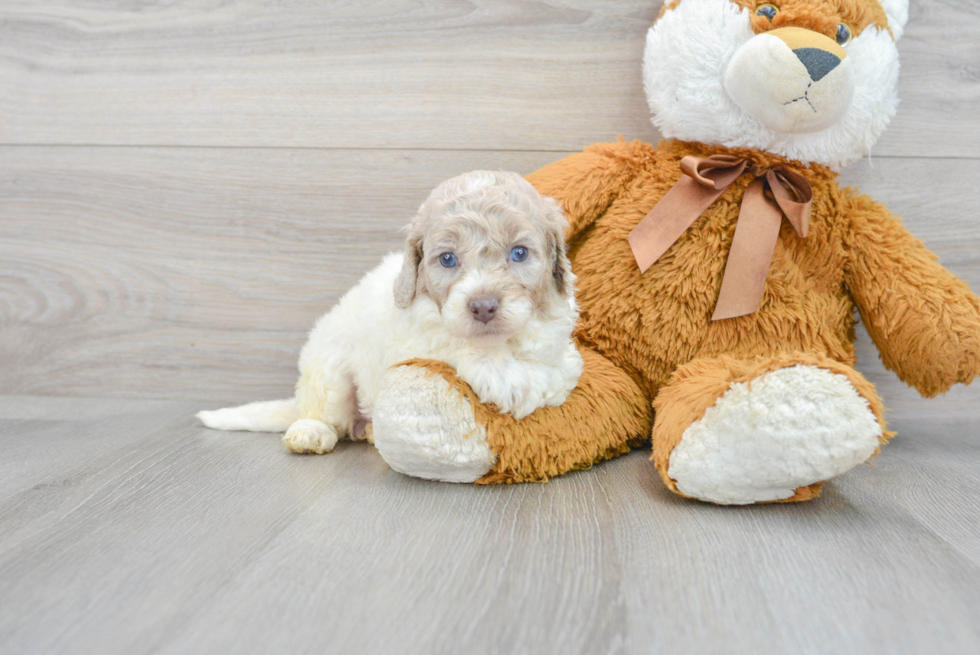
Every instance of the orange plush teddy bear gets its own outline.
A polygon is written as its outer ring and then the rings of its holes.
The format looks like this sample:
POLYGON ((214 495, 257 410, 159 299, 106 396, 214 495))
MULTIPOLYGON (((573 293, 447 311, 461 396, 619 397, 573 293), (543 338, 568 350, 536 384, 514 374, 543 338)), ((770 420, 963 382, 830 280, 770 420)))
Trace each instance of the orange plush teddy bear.
POLYGON ((907 19, 907 0, 670 0, 648 34, 644 66, 645 85, 654 120, 667 139, 656 146, 638 142, 596 145, 528 176, 541 193, 560 199, 570 223, 566 241, 577 280, 581 318, 577 333, 586 367, 578 387, 562 407, 541 409, 519 422, 486 406, 442 363, 413 361, 391 369, 375 406, 374 435, 379 452, 397 470, 420 477, 488 483, 539 480, 608 459, 652 439, 654 464, 670 490, 705 501, 733 504, 809 499, 819 494, 821 483, 873 457, 889 437, 876 389, 853 367, 856 306, 886 365, 927 397, 980 374, 980 301, 881 205, 851 189, 839 188, 837 170, 868 151, 895 111, 898 58, 895 44, 907 19))

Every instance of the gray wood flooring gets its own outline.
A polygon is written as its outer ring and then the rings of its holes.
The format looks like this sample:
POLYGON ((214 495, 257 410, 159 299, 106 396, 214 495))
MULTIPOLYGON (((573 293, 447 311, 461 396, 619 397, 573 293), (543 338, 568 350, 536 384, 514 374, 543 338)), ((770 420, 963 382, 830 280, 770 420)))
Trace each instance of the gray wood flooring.
POLYGON ((980 531, 976 509, 980 500, 980 431, 975 425, 915 419, 898 423, 901 433, 876 462, 832 482, 819 502, 723 509, 681 499, 664 490, 644 451, 543 484, 485 487, 424 482, 395 474, 367 444, 342 444, 330 456, 290 456, 272 435, 214 432, 194 424, 192 402, 9 396, 0 402, 0 652, 7 653, 710 653, 976 653, 980 647, 980 531))
MULTIPOLYGON (((224 402, 287 396, 292 390, 297 352, 313 320, 402 239, 397 231, 435 183, 473 167, 529 171, 593 142, 623 137, 655 141, 639 78, 644 33, 661 6, 659 0, 0 0, 0 654, 75 653, 967 653, 980 653, 980 384, 924 401, 883 369, 865 333, 859 332, 860 368, 880 389, 899 435, 877 460, 829 484, 822 499, 805 505, 721 508, 685 501, 664 491, 643 451, 545 484, 488 488, 427 483, 397 475, 365 444, 345 444, 324 458, 290 456, 273 436, 211 432, 195 424, 192 412, 224 402)), ((948 267, 980 290, 980 231, 976 195, 980 174, 980 4, 973 0, 912 0, 910 24, 902 41, 901 108, 871 157, 847 169, 844 179, 888 204, 948 267)))

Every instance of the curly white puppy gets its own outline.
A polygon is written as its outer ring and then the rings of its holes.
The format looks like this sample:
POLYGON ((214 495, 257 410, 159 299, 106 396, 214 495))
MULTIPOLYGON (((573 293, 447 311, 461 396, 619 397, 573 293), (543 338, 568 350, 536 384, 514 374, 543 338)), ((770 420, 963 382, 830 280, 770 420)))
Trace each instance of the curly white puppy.
POLYGON ((286 431, 282 441, 292 452, 322 454, 333 449, 339 438, 369 438, 368 425, 381 378, 389 367, 412 358, 437 359, 451 365, 485 403, 493 403, 500 411, 521 419, 541 406, 562 404, 576 384, 584 365, 571 336, 577 317, 572 274, 562 233, 567 222, 554 199, 543 197, 518 174, 477 170, 451 179, 434 188, 410 225, 404 254, 390 254, 317 323, 299 357, 300 376, 294 399, 253 403, 239 407, 201 412, 197 415, 206 426, 224 430, 286 431))

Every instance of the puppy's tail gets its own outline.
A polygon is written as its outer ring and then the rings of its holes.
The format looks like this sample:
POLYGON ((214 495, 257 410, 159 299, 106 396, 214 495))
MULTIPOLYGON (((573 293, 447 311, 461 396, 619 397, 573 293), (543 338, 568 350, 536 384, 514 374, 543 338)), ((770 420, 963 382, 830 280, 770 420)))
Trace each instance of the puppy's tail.
POLYGON ((260 432, 283 432, 300 417, 295 398, 280 400, 255 402, 235 407, 225 408, 212 411, 201 411, 195 415, 207 427, 220 430, 251 431, 260 432))

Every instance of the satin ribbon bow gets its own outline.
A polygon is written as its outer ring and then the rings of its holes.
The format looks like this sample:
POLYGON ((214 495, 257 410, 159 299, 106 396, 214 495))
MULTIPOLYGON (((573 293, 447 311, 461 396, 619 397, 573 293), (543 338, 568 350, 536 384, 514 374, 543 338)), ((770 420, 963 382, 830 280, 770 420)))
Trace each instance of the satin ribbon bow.
POLYGON ((731 155, 717 154, 706 157, 685 156, 681 162, 682 177, 644 218, 628 236, 629 244, 642 273, 652 266, 713 202, 744 173, 749 172, 755 177, 744 192, 735 231, 712 321, 754 313, 759 307, 783 216, 787 218, 801 239, 807 235, 813 193, 809 182, 800 174, 783 167, 762 168, 746 159, 731 155))

